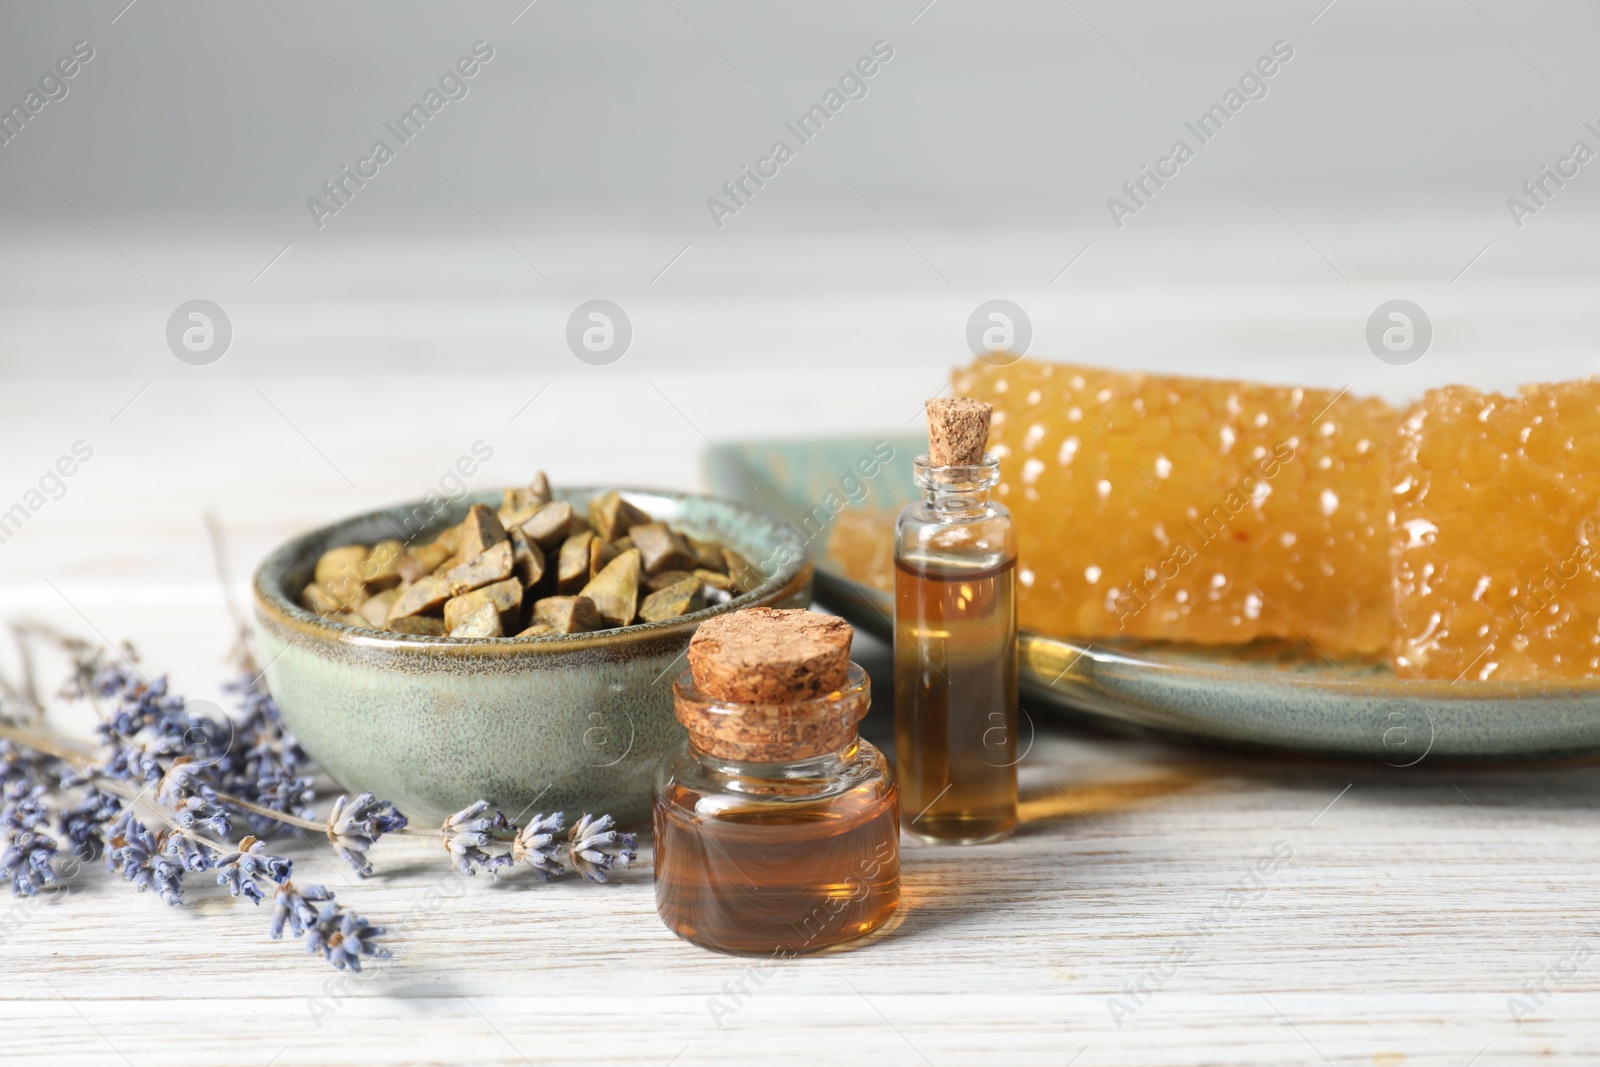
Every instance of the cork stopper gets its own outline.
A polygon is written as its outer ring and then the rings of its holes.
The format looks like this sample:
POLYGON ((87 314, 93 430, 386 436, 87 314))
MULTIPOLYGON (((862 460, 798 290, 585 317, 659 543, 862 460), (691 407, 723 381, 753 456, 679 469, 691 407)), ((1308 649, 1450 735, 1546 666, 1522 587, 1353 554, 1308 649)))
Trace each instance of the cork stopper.
POLYGON ((992 404, 965 398, 936 398, 926 402, 929 437, 929 457, 933 466, 976 466, 982 464, 993 410, 992 404))
POLYGON ((688 648, 689 667, 675 687, 675 712, 699 748, 721 758, 753 762, 774 762, 801 759, 843 749, 852 741, 869 702, 867 679, 848 659, 853 630, 843 619, 802 610, 753 608, 710 619, 699 627, 688 648))
POLYGON ((843 687, 848 669, 852 629, 844 619, 803 610, 757 607, 716 617, 700 625, 689 645, 688 658, 696 686, 704 693, 721 700, 744 703, 790 703, 820 697, 843 687))

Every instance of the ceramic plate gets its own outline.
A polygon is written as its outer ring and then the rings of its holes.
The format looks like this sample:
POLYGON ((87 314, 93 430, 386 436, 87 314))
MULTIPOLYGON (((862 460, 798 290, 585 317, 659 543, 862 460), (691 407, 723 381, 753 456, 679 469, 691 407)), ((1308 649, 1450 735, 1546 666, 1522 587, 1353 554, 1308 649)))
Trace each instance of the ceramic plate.
MULTIPOLYGON (((1373 757, 1399 767, 1430 759, 1494 759, 1566 756, 1600 752, 1600 682, 1446 682, 1397 679, 1381 664, 1327 661, 1301 646, 1267 643, 1224 649, 1158 643, 1102 642, 1083 644, 1024 632, 1021 641, 1022 704, 1030 712, 1061 712, 1171 733, 1325 754, 1373 757)), ((913 496, 912 458, 926 446, 920 437, 722 444, 707 455, 707 472, 717 490, 792 523, 813 545, 816 599, 860 627, 888 640, 892 632, 892 599, 887 592, 852 580, 827 553, 827 541, 844 510, 889 516, 913 496)))

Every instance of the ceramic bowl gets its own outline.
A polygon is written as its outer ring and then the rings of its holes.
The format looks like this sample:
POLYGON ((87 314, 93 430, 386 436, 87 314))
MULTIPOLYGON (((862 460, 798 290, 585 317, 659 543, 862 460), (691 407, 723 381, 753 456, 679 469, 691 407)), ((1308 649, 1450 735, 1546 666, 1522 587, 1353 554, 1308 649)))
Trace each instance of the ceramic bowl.
MULTIPOLYGON (((648 816, 653 764, 684 737, 672 711, 672 682, 696 625, 714 615, 750 606, 805 607, 810 603, 812 569, 804 540, 787 525, 729 501, 676 493, 623 489, 623 497, 679 530, 729 546, 770 577, 730 602, 672 620, 593 633, 532 638, 462 639, 400 635, 325 620, 294 602, 324 550, 352 543, 371 543, 412 530, 419 545, 462 518, 471 503, 499 504, 499 493, 471 495, 431 516, 426 506, 412 503, 352 518, 295 538, 268 555, 254 578, 255 624, 267 680, 285 722, 319 765, 351 793, 370 790, 414 817, 440 818, 484 797, 513 817, 530 810, 612 814, 626 824, 648 816)), ((604 489, 574 488, 555 493, 580 508, 604 489)))

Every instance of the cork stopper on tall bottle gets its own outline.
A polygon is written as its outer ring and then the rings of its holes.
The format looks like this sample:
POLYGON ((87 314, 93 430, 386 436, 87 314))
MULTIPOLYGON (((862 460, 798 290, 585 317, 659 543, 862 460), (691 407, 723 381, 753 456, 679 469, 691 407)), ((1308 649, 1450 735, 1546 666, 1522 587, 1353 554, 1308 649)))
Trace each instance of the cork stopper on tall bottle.
POLYGON ((721 758, 753 762, 774 762, 801 759, 842 750, 850 743, 867 708, 864 676, 856 694, 849 656, 853 629, 841 618, 795 609, 752 608, 712 618, 700 626, 690 642, 688 657, 694 692, 686 692, 680 682, 676 695, 676 713, 698 748, 721 758))
POLYGON ((926 402, 929 439, 929 458, 934 467, 960 466, 976 466, 982 464, 993 411, 991 404, 966 398, 936 398, 926 402))

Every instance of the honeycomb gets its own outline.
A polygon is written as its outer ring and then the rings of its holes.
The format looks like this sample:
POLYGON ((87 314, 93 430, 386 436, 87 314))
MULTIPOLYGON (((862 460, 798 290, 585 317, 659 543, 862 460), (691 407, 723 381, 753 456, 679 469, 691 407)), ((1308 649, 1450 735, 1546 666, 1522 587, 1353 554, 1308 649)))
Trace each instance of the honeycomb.
POLYGON ((892 593, 895 587, 894 534, 897 512, 884 509, 862 509, 846 508, 837 515, 827 546, 827 553, 847 578, 880 591, 892 593))
POLYGON ((1395 671, 1402 677, 1457 679, 1577 678, 1600 674, 1600 578, 1595 560, 1596 526, 1600 524, 1600 379, 1525 387, 1513 398, 1457 386, 1431 391, 1408 412, 1397 431, 1394 458, 1395 671))
POLYGON ((1327 391, 1124 372, 1023 360, 1001 368, 980 363, 954 374, 954 391, 995 405, 990 447, 1002 461, 998 498, 1015 516, 1019 545, 1019 619, 1023 628, 1062 636, 1152 638, 1214 644, 1276 638, 1306 642, 1328 657, 1388 651, 1392 630, 1388 535, 1390 442, 1396 415, 1383 401, 1327 391))

